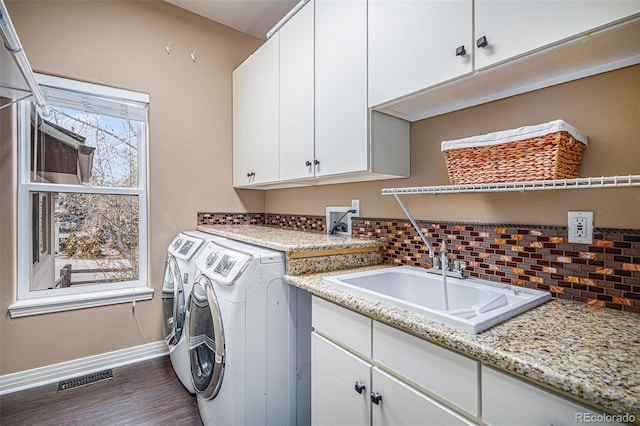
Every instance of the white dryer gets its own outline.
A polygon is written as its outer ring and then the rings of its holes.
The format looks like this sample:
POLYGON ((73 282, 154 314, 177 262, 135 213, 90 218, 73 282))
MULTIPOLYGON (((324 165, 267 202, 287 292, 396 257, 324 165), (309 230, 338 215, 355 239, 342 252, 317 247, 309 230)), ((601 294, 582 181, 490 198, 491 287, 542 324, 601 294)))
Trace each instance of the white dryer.
POLYGON ((185 332, 186 309, 196 275, 196 266, 195 262, 198 254, 202 251, 207 242, 215 240, 224 240, 224 238, 197 231, 179 232, 168 247, 168 254, 165 266, 162 295, 163 317, 163 331, 164 339, 168 346, 172 365, 177 376, 189 392, 195 393, 191 379, 188 349, 185 332))
POLYGON ((296 327, 298 311, 302 306, 310 312, 306 298, 299 303, 297 289, 288 285, 283 279, 285 269, 283 253, 231 240, 208 243, 196 262, 200 274, 195 282, 187 313, 187 325, 192 377, 202 420, 205 425, 301 425, 309 422, 310 382, 307 372, 310 353, 298 349, 299 334, 310 337, 310 318, 303 332, 296 327))

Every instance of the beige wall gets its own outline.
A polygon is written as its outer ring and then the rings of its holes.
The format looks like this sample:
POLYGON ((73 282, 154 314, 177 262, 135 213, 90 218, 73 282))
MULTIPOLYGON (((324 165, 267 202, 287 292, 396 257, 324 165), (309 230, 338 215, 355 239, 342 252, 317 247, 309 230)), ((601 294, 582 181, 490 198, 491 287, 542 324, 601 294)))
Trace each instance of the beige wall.
MULTIPOLYGON (((266 194, 265 211, 272 213, 292 213, 324 215, 326 205, 350 205, 351 198, 360 198, 362 217, 404 218, 403 213, 392 196, 380 196, 380 189, 385 187, 442 185, 448 183, 444 158, 440 150, 441 141, 560 119, 564 120, 581 130, 589 139, 589 147, 584 151, 581 176, 606 176, 636 174, 640 172, 640 66, 635 66, 443 115, 413 123, 411 127, 411 178, 386 181, 270 191, 266 194)), ((416 195, 402 197, 414 218, 448 221, 566 226, 566 210, 593 210, 595 226, 640 229, 640 188, 619 188, 610 189, 489 194, 416 195)))
MULTIPOLYGON (((326 205, 349 205, 351 198, 361 198, 361 216, 403 218, 403 214, 392 197, 379 195, 382 187, 444 184, 448 183, 439 141, 562 118, 588 134, 591 143, 584 155, 582 176, 640 173, 640 65, 417 122, 412 125, 412 177, 407 179, 262 192, 233 190, 231 167, 231 71, 262 42, 159 1, 103 2, 58 2, 8 1, 7 7, 35 71, 149 93, 151 98, 150 117, 150 284, 157 291, 152 301, 137 303, 141 326, 149 342, 161 339, 161 319, 160 289, 167 244, 178 230, 194 228, 197 212, 262 212, 323 215, 326 205), (193 64, 188 54, 195 49, 199 60, 193 64), (168 56, 163 47, 170 41, 174 50, 168 56)), ((0 147, 0 275, 0 375, 146 343, 127 304, 15 319, 10 319, 7 308, 15 299, 15 237, 13 153, 6 142, 8 112, 5 108, 0 117, 3 132, 0 147)), ((594 210, 596 227, 640 228, 640 190, 625 189, 499 194, 442 195, 404 197, 415 218, 475 222, 565 225, 567 210, 594 210)))
MULTIPOLYGON (((161 290, 166 247, 178 230, 194 229, 198 211, 263 211, 265 195, 261 192, 233 190, 231 168, 231 72, 263 42, 160 1, 92 2, 8 1, 7 7, 32 66, 36 71, 150 94, 149 180, 150 184, 150 284, 156 291, 153 300, 138 303, 136 307, 143 331, 149 342, 161 340, 161 290), (170 41, 173 52, 168 56, 164 47, 170 41), (193 63, 189 55, 195 49, 198 61, 193 63)), ((145 339, 136 324, 130 304, 126 304, 14 319, 10 319, 7 307, 15 300, 15 215, 12 150, 7 137, 9 114, 6 108, 1 115, 3 133, 0 145, 1 184, 0 189, 0 300, 0 375, 143 344, 145 339)))

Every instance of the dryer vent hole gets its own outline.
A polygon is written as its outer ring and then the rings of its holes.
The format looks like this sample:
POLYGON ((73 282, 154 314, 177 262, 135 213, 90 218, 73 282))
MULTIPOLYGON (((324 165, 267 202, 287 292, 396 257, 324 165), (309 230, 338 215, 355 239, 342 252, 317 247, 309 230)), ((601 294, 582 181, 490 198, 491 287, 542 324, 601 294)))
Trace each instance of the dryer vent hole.
POLYGON ((107 380, 113 378, 113 373, 112 369, 106 370, 79 377, 59 382, 58 385, 57 392, 83 386, 100 381, 107 380))

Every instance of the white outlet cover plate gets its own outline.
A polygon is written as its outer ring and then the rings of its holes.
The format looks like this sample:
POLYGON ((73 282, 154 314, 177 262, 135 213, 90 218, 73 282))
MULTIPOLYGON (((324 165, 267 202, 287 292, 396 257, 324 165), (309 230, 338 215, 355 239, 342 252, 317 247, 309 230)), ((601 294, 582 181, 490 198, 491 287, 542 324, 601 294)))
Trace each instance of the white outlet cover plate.
POLYGON ((351 208, 357 211, 352 215, 358 217, 360 216, 360 200, 358 199, 352 199, 351 202, 351 208))
POLYGON ((568 224, 567 228, 568 232, 568 243, 578 243, 591 244, 593 241, 593 211, 568 211, 568 224))

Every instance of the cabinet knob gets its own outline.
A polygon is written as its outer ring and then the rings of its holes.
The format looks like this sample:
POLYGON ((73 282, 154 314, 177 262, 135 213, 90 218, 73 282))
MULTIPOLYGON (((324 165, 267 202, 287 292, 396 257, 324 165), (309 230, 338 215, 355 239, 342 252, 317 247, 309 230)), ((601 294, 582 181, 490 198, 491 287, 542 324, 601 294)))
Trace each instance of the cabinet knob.
POLYGON ((312 165, 312 162, 307 160, 305 163, 306 166, 308 167, 312 165))
POLYGON ((314 165, 316 165, 316 166, 320 164, 320 161, 316 159, 314 161, 314 165))
POLYGON ((255 172, 249 172, 248 174, 247 172, 247 177, 250 178, 255 176, 255 172))
POLYGON ((371 395, 371 402, 377 405, 379 405, 382 400, 382 396, 381 394, 376 392, 372 392, 371 395))
POLYGON ((464 45, 463 45, 456 48, 456 56, 465 56, 466 54, 466 50, 464 45))
POLYGON ((478 48, 485 48, 487 45, 488 47, 488 42, 486 36, 481 36, 481 37, 477 39, 476 43, 478 48))
POLYGON ((359 381, 355 383, 355 391, 361 394, 365 391, 366 387, 365 383, 360 381, 359 381))

